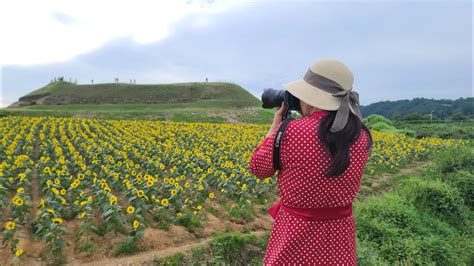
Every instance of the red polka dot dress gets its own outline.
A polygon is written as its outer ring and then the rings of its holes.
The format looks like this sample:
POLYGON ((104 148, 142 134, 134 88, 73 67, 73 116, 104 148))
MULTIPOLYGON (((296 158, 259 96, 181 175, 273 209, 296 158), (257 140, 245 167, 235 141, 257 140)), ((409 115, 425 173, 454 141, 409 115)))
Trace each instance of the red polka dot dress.
MULTIPOLYGON (((350 144, 350 161, 349 166, 343 174, 333 179, 326 178, 323 173, 331 166, 332 156, 326 152, 317 135, 317 129, 321 120, 329 112, 324 111, 313 112, 310 116, 292 120, 288 125, 283 136, 281 150, 281 162, 282 168, 277 177, 279 193, 282 203, 287 206, 301 208, 321 208, 346 206, 351 204, 359 190, 363 171, 370 153, 365 149, 368 141, 368 134, 361 129, 360 137, 350 144)), ((292 263, 307 265, 321 265, 336 264, 357 265, 355 231, 355 221, 352 213, 344 218, 324 220, 307 220, 297 216, 283 208, 279 208, 275 219, 264 259, 264 265, 278 265, 292 263)), ((255 150, 250 161, 250 169, 254 175, 260 178, 272 177, 275 173, 272 162, 273 154, 273 142, 281 122, 271 136, 267 137, 255 150)))

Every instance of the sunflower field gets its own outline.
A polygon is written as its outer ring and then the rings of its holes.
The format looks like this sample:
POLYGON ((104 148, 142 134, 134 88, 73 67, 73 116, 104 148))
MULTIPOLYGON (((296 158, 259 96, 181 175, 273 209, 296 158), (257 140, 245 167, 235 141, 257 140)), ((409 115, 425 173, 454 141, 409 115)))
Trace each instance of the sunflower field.
MULTIPOLYGON (((8 246, 14 256, 20 257, 29 251, 19 248, 20 241, 28 241, 18 231, 23 227, 27 228, 33 236, 44 241, 51 255, 60 254, 67 243, 64 236, 70 234, 64 225, 65 220, 76 220, 80 221, 79 241, 87 241, 90 235, 100 227, 105 231, 114 231, 127 234, 130 242, 140 239, 150 220, 165 217, 174 224, 180 224, 184 219, 199 218, 206 209, 220 199, 227 199, 242 207, 263 201, 268 194, 274 190, 275 178, 259 179, 252 175, 248 166, 252 153, 268 131, 269 125, 196 123, 153 121, 145 120, 110 120, 98 119, 9 116, 0 119, 0 212, 2 231, 2 244, 8 246)), ((374 141, 372 153, 364 173, 372 175, 385 170, 395 170, 412 160, 422 160, 430 154, 446 147, 466 144, 464 140, 431 138, 415 139, 403 135, 371 131, 374 141)))

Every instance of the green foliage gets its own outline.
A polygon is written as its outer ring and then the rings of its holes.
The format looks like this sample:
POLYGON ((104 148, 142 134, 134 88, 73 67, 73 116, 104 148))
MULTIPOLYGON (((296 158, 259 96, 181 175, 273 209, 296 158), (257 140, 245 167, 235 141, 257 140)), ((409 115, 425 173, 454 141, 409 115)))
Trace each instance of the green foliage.
POLYGON ((463 169, 474 173, 474 154, 469 147, 460 147, 456 149, 448 149, 440 152, 435 155, 433 159, 435 160, 436 165, 436 169, 440 171, 442 174, 446 174, 455 172, 463 169))
POLYGON ((430 119, 429 115, 432 111, 433 119, 437 117, 444 119, 448 118, 453 114, 460 112, 466 116, 470 115, 471 117, 474 113, 474 98, 472 97, 462 98, 454 100, 443 99, 439 100, 423 98, 414 98, 410 100, 384 101, 378 102, 365 106, 361 106, 361 111, 364 115, 379 114, 391 119, 398 120, 404 116, 411 113, 417 113, 421 115, 427 115, 426 119, 430 119))
POLYGON ((468 119, 460 112, 456 112, 458 113, 453 114, 452 119, 454 121, 464 121, 468 119))
POLYGON ((190 213, 186 213, 180 217, 176 217, 176 224, 184 226, 188 231, 192 233, 193 232, 197 229, 202 228, 201 220, 200 220, 199 216, 194 215, 190 213))
POLYGON ((126 241, 121 243, 117 246, 117 247, 114 253, 114 256, 117 256, 125 254, 134 254, 142 250, 138 247, 138 246, 135 241, 126 241))
POLYGON ((428 209, 432 212, 445 219, 449 222, 456 225, 463 225, 467 218, 466 215, 466 210, 463 199, 458 190, 450 186, 446 183, 438 180, 433 180, 429 181, 422 181, 416 188, 417 193, 415 196, 414 200, 420 207, 424 207, 428 209))
POLYGON ((231 233, 233 234, 215 236, 211 242, 211 248, 214 259, 218 261, 223 261, 230 264, 239 262, 242 256, 242 252, 244 249, 246 242, 246 238, 239 233, 231 233))
POLYGON ((415 112, 416 113, 410 113, 406 115, 402 118, 402 120, 409 121, 419 121, 426 120, 424 121, 430 120, 430 117, 425 115, 420 114, 415 112))
POLYGON ((451 174, 450 173, 448 178, 458 190, 460 193, 465 203, 470 209, 474 211, 474 176, 472 172, 464 170, 460 170, 456 172, 451 174))
POLYGON ((416 134, 413 130, 405 129, 398 129, 394 126, 392 121, 388 119, 381 115, 373 114, 366 118, 364 122, 369 129, 383 132, 394 133, 404 134, 410 137, 412 137, 416 136, 416 134))
POLYGON ((472 167, 469 163, 472 158, 472 152, 448 149, 433 159, 434 166, 422 171, 422 176, 404 175, 404 179, 398 181, 398 188, 391 192, 387 192, 379 197, 370 196, 354 203, 354 210, 356 218, 357 252, 359 265, 407 264, 412 265, 438 264, 443 265, 472 265, 474 257, 474 236, 473 227, 474 213, 469 208, 472 203, 474 178, 471 171, 472 167), (467 158, 454 161, 451 157, 467 158), (448 169, 442 174, 441 169, 448 169))
POLYGON ((96 249, 93 243, 89 241, 82 243, 78 248, 77 248, 79 252, 86 252, 91 254, 95 252, 96 249))
POLYGON ((377 123, 369 124, 370 127, 368 128, 379 131, 389 132, 396 129, 396 128, 386 123, 380 122, 375 122, 377 123))
POLYGON ((185 255, 182 253, 178 252, 172 256, 170 256, 163 258, 155 258, 154 260, 154 264, 157 265, 169 266, 174 265, 184 265, 185 261, 185 255))
POLYGON ((235 222, 243 223, 247 221, 252 221, 255 215, 251 206, 249 205, 243 205, 245 206, 240 206, 232 208, 224 207, 228 210, 228 215, 232 221, 237 221, 235 222))
POLYGON ((402 128, 416 132, 416 138, 433 137, 437 137, 445 139, 451 138, 460 139, 474 139, 474 123, 462 123, 464 124, 456 123, 458 124, 450 123, 441 124, 429 123, 405 123, 400 122, 396 123, 396 128, 402 128))
POLYGON ((370 125, 380 124, 384 124, 388 126, 392 126, 393 128, 393 124, 392 121, 386 118, 382 115, 372 114, 374 115, 369 115, 366 119, 368 127, 370 125))

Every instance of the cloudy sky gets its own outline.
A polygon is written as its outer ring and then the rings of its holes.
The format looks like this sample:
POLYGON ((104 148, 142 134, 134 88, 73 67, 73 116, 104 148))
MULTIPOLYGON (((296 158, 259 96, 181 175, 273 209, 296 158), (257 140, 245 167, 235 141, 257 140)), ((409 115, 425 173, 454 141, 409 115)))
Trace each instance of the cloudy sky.
POLYGON ((104 0, 56 1, 17 0, 0 2, 0 24, 2 35, 0 44, 1 84, 1 106, 9 105, 25 94, 47 84, 54 76, 63 76, 79 83, 108 83, 118 76, 123 83, 135 78, 137 83, 167 83, 201 81, 230 81, 240 85, 259 98, 264 88, 282 89, 281 84, 302 78, 309 66, 319 58, 335 57, 351 68, 355 77, 354 90, 360 93, 360 105, 387 100, 410 99, 417 97, 440 99, 453 99, 473 96, 472 75, 473 7, 471 1, 452 0, 440 1, 360 1, 244 0, 186 1, 104 0))

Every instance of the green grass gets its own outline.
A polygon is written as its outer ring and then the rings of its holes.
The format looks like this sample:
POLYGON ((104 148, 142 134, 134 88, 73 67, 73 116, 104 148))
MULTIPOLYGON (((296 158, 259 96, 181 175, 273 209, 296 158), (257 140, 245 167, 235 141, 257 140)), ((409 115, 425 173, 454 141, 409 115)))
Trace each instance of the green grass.
POLYGON ((259 107, 225 107, 225 104, 216 100, 200 100, 196 102, 188 104, 88 104, 56 105, 36 105, 13 108, 8 108, 0 109, 0 115, 11 116, 11 115, 28 116, 80 117, 91 117, 109 119, 127 119, 166 120, 178 122, 199 122, 222 123, 226 121, 244 123, 271 124, 276 109, 263 109, 259 107), (223 108, 218 106, 223 104, 223 108))

